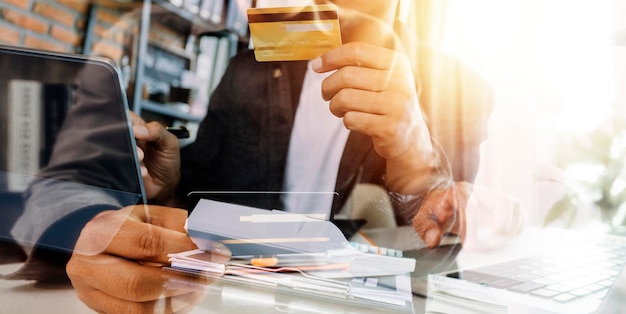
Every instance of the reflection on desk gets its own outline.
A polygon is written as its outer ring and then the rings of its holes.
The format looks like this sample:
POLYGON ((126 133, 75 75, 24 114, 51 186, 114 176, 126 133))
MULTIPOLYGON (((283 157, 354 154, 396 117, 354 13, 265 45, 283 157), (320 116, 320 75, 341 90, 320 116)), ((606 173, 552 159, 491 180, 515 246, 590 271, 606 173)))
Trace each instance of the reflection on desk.
MULTIPOLYGON (((217 282, 205 288, 206 295, 200 304, 191 313, 244 313, 247 309, 254 313, 274 313, 278 312, 311 313, 384 313, 385 309, 349 304, 343 304, 339 301, 276 292, 269 289, 262 289, 254 286, 236 285, 221 282, 217 282)), ((92 311, 77 298, 73 288, 69 284, 59 285, 46 285, 38 284, 32 281, 10 280, 0 280, 0 313, 87 313, 92 311)), ((405 250, 417 246, 423 246, 423 242, 417 241, 410 228, 402 228, 373 229, 367 232, 369 239, 387 247, 405 250)), ((425 306, 425 299, 418 297, 413 297, 413 312, 423 314, 425 306)), ((0 274, 9 274, 20 268, 20 263, 9 264, 0 265, 0 274)), ((363 239, 355 237, 351 240, 368 243, 363 239)))
MULTIPOLYGON (((5 313, 43 313, 50 314, 85 313, 89 313, 90 309, 85 306, 76 296, 72 286, 68 284, 39 284, 33 281, 19 280, 0 280, 0 312, 5 313)), ((21 264, 8 264, 4 265, 0 265, 0 274, 8 274, 18 269, 21 264)))
MULTIPOLYGON (((278 312, 297 313, 386 313, 381 309, 342 304, 338 301, 332 303, 325 299, 318 299, 274 292, 267 289, 261 289, 239 285, 231 285, 219 282, 206 287, 205 299, 190 313, 244 313, 248 311, 252 313, 274 313, 278 312)), ((48 314, 87 313, 91 311, 77 297, 73 289, 69 284, 51 285, 41 285, 31 281, 9 280, 0 280, 0 313, 44 313, 48 314)), ((414 313, 424 313, 425 300, 414 296, 414 313)), ((12 272, 18 268, 20 264, 0 265, 0 273, 4 274, 12 272)))

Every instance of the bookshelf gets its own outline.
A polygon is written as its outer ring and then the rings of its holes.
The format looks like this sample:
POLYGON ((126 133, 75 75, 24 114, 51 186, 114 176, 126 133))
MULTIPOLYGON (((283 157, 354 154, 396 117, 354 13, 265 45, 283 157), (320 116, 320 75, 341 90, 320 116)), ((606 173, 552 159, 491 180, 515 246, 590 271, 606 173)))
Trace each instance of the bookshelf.
POLYGON ((247 22, 245 14, 246 6, 252 6, 252 0, 243 1, 237 0, 144 0, 141 9, 141 18, 135 44, 134 69, 131 90, 131 109, 141 116, 152 118, 159 117, 163 118, 164 124, 181 123, 199 123, 204 117, 208 103, 208 94, 213 90, 215 82, 220 80, 224 65, 228 63, 228 59, 238 52, 241 47, 247 46, 247 22), (147 98, 144 92, 147 84, 151 78, 149 73, 154 71, 147 62, 153 59, 150 49, 154 49, 153 44, 149 39, 151 20, 156 20, 160 24, 188 38, 188 47, 169 50, 170 54, 164 53, 160 57, 171 59, 163 61, 170 64, 181 63, 178 57, 189 60, 184 71, 190 73, 194 78, 205 77, 203 81, 195 80, 195 83, 209 85, 204 87, 196 86, 189 87, 196 96, 190 97, 186 111, 182 101, 175 103, 147 98), (204 37, 215 39, 214 52, 207 51, 204 43, 204 51, 200 51, 204 37), (198 100, 197 96, 201 91, 206 94, 198 100), (200 54, 204 54, 202 62, 198 62, 200 54), (211 71, 209 73, 198 74, 203 71, 211 71), (209 69, 202 68, 208 65, 209 69))

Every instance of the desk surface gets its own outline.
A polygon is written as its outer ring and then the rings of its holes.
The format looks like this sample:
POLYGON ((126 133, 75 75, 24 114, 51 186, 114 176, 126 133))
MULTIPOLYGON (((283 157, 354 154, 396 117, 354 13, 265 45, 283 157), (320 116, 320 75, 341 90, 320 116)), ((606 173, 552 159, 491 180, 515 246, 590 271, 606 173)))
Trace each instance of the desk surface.
MULTIPOLYGON (((380 313, 381 309, 362 307, 357 308, 336 302, 302 296, 287 296, 267 290, 250 287, 226 285, 222 284, 214 284, 207 287, 205 297, 191 313, 241 313, 247 310, 256 313, 294 312, 299 313, 380 313)), ((0 280, 0 312, 5 313, 83 313, 90 311, 78 298, 70 285, 56 286, 41 286, 29 281, 18 281, 0 280)), ((483 264, 485 261, 510 257, 522 251, 520 247, 527 247, 529 243, 536 249, 540 246, 544 248, 549 241, 544 237, 540 237, 541 241, 535 236, 528 238, 522 237, 517 240, 531 240, 518 242, 524 245, 517 244, 504 246, 501 250, 488 252, 466 252, 460 255, 457 260, 465 267, 470 265, 483 264)), ((398 232, 409 232, 405 230, 395 230, 395 237, 389 237, 385 232, 369 234, 370 236, 393 239, 393 243, 380 243, 388 247, 395 247, 399 249, 409 249, 406 243, 397 243, 398 239, 412 239, 410 234, 398 236, 398 232)), ((426 299, 415 296, 413 300, 415 313, 421 313, 425 311, 426 299)), ((18 268, 19 264, 0 265, 0 274, 7 274, 18 268)))
MULTIPOLYGON (((248 311, 255 313, 274 313, 279 312, 302 313, 380 313, 382 309, 342 304, 312 297, 278 294, 269 290, 256 288, 223 284, 214 284, 206 287, 206 294, 199 305, 191 313, 244 313, 248 311)), ((78 298, 70 285, 43 286, 31 281, 22 281, 0 280, 0 313, 83 313, 90 311, 78 298)), ((375 240, 383 241, 380 245, 400 249, 409 249, 409 242, 422 247, 424 242, 416 242, 409 228, 393 228, 394 237, 389 237, 388 233, 383 230, 369 234, 375 240), (392 242, 384 242, 384 239, 397 239, 392 242)), ((415 295, 413 299, 414 313, 423 313, 425 308, 425 299, 415 295)), ((18 269, 21 264, 0 265, 0 274, 8 274, 18 269)))
MULTIPOLYGON (((363 307, 350 307, 335 303, 303 297, 289 297, 273 295, 271 291, 256 290, 240 287, 216 285, 208 288, 205 297, 191 313, 244 313, 248 311, 252 313, 276 313, 277 311, 291 313, 380 313, 381 309, 374 309, 363 307)), ((20 281, 0 280, 0 313, 44 313, 49 314, 86 313, 91 312, 76 296, 70 285, 42 286, 30 281, 20 281)), ((425 300, 419 297, 414 297, 414 305, 415 313, 424 313, 425 300)), ((0 273, 7 273, 16 268, 16 264, 0 265, 0 273)))

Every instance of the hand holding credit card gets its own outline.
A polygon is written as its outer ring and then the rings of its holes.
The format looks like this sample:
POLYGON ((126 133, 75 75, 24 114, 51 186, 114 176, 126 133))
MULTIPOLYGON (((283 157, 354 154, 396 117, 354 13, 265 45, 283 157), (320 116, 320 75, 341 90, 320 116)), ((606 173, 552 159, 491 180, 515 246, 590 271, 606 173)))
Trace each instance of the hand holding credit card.
POLYGON ((337 10, 334 5, 312 5, 308 6, 268 8, 252 8, 247 11, 252 43, 254 47, 256 61, 260 62, 279 61, 312 60, 329 50, 341 46, 341 38, 337 10))

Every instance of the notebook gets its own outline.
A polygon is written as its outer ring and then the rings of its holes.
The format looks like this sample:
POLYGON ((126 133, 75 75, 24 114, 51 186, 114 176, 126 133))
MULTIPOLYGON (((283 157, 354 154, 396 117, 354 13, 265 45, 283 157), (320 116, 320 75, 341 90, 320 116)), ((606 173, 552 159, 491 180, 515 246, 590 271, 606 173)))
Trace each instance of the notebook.
MULTIPOLYGON (((101 197, 109 202, 121 206, 145 203, 146 199, 129 113, 129 109, 120 73, 116 65, 109 59, 51 52, 4 45, 0 45, 0 124, 0 147, 6 147, 5 153, 0 154, 0 203, 4 204, 2 210, 20 213, 29 201, 44 194, 49 198, 63 199, 67 204, 73 199, 82 198, 82 202, 94 202, 101 197), (16 195, 26 195, 26 201, 13 202, 6 208, 3 199, 14 199, 16 195), (64 198, 63 191, 79 191, 72 197, 64 198)), ((55 219, 49 215, 63 215, 68 213, 48 211, 42 211, 38 219, 55 219)), ((5 231, 0 238, 12 238, 5 231)), ((1 230, 11 230, 12 220, 8 226, 1 230)), ((47 204, 59 204, 58 200, 47 204)))
POLYGON ((445 271, 428 275, 428 297, 427 310, 437 312, 457 311, 461 309, 470 312, 492 313, 519 312, 548 313, 623 313, 626 309, 626 294, 622 286, 626 280, 626 273, 623 269, 626 264, 626 237, 605 235, 598 237, 582 237, 581 241, 561 245, 554 249, 539 253, 475 267, 445 271))

